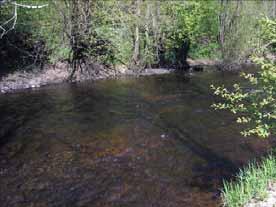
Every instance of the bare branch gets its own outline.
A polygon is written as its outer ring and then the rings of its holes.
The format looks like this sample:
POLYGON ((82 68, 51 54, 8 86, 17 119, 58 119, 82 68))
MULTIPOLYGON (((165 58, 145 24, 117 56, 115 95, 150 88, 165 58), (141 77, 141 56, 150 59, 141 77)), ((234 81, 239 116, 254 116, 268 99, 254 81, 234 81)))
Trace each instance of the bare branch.
POLYGON ((0 26, 0 39, 2 39, 4 35, 6 35, 9 31, 14 30, 17 22, 17 11, 18 7, 30 9, 38 9, 43 8, 48 6, 48 4, 35 6, 22 4, 19 4, 15 2, 11 2, 7 1, 3 0, 5 1, 0 1, 1 5, 3 3, 9 3, 13 5, 14 5, 14 11, 13 16, 2 24, 0 26), (12 21, 12 26, 8 29, 5 28, 5 26, 11 23, 12 21))
POLYGON ((15 2, 11 2, 11 4, 12 4, 19 7, 31 9, 39 9, 45 7, 49 6, 48 5, 48 4, 37 6, 36 4, 36 6, 21 4, 19 4, 15 2))

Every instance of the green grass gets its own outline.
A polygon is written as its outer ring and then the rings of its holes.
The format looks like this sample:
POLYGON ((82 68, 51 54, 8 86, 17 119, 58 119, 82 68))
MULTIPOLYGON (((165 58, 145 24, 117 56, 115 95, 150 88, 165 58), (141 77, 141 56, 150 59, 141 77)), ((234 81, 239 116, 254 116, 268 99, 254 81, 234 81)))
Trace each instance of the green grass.
POLYGON ((235 181, 225 182, 223 188, 222 193, 222 197, 224 204, 224 206, 229 207, 241 207, 245 205, 250 199, 254 198, 262 200, 266 198, 267 194, 268 182, 272 180, 276 180, 276 156, 274 152, 258 164, 255 162, 250 163, 246 168, 240 171, 235 181))

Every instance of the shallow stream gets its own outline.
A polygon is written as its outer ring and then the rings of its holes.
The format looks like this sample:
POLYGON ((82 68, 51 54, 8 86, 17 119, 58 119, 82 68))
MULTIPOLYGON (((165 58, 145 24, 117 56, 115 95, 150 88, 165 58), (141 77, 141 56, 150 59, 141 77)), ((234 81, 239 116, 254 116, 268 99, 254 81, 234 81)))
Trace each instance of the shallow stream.
POLYGON ((240 128, 235 122, 235 118, 227 112, 218 112, 210 108, 211 103, 217 100, 211 93, 209 85, 226 83, 229 85, 238 79, 238 74, 214 72, 204 72, 187 75, 159 75, 136 78, 124 78, 83 83, 54 85, 35 90, 29 90, 0 96, 0 206, 7 207, 147 207, 213 207, 221 205, 219 189, 222 185, 222 180, 231 178, 241 166, 265 153, 273 144, 273 139, 261 140, 253 137, 244 139, 239 133, 240 128))

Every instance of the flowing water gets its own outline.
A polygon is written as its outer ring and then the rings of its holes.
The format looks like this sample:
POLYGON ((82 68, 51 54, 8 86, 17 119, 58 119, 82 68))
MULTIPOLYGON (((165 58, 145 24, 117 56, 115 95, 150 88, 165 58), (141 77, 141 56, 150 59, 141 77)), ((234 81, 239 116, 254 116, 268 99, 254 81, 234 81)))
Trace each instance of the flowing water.
POLYGON ((192 75, 160 75, 135 78, 125 78, 77 84, 64 84, 46 87, 32 91, 25 91, 0 96, 0 206, 8 207, 93 207, 173 207, 220 206, 221 202, 219 194, 223 179, 228 179, 236 173, 238 169, 250 160, 263 154, 273 145, 273 140, 260 140, 256 138, 242 138, 239 133, 240 128, 235 123, 233 116, 225 112, 219 112, 212 110, 209 105, 217 99, 212 94, 208 86, 212 83, 218 84, 225 83, 230 84, 238 78, 237 74, 205 72, 192 75))

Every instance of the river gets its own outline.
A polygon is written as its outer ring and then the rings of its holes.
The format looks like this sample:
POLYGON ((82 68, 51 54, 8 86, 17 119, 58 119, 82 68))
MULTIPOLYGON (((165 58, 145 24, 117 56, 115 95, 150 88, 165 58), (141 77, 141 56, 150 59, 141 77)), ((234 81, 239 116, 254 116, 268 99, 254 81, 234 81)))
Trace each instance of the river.
POLYGON ((183 75, 172 74, 149 76, 137 78, 132 77, 73 84, 62 84, 49 86, 34 90, 28 90, 0 96, 0 204, 4 207, 80 207, 149 207, 209 207, 221 206, 220 191, 223 179, 230 179, 237 173, 238 169, 253 159, 262 155, 273 145, 273 139, 261 140, 253 137, 244 138, 239 134, 240 128, 235 122, 235 118, 230 113, 211 110, 210 105, 216 100, 209 88, 210 84, 230 84, 239 79, 237 74, 210 71, 183 75))

